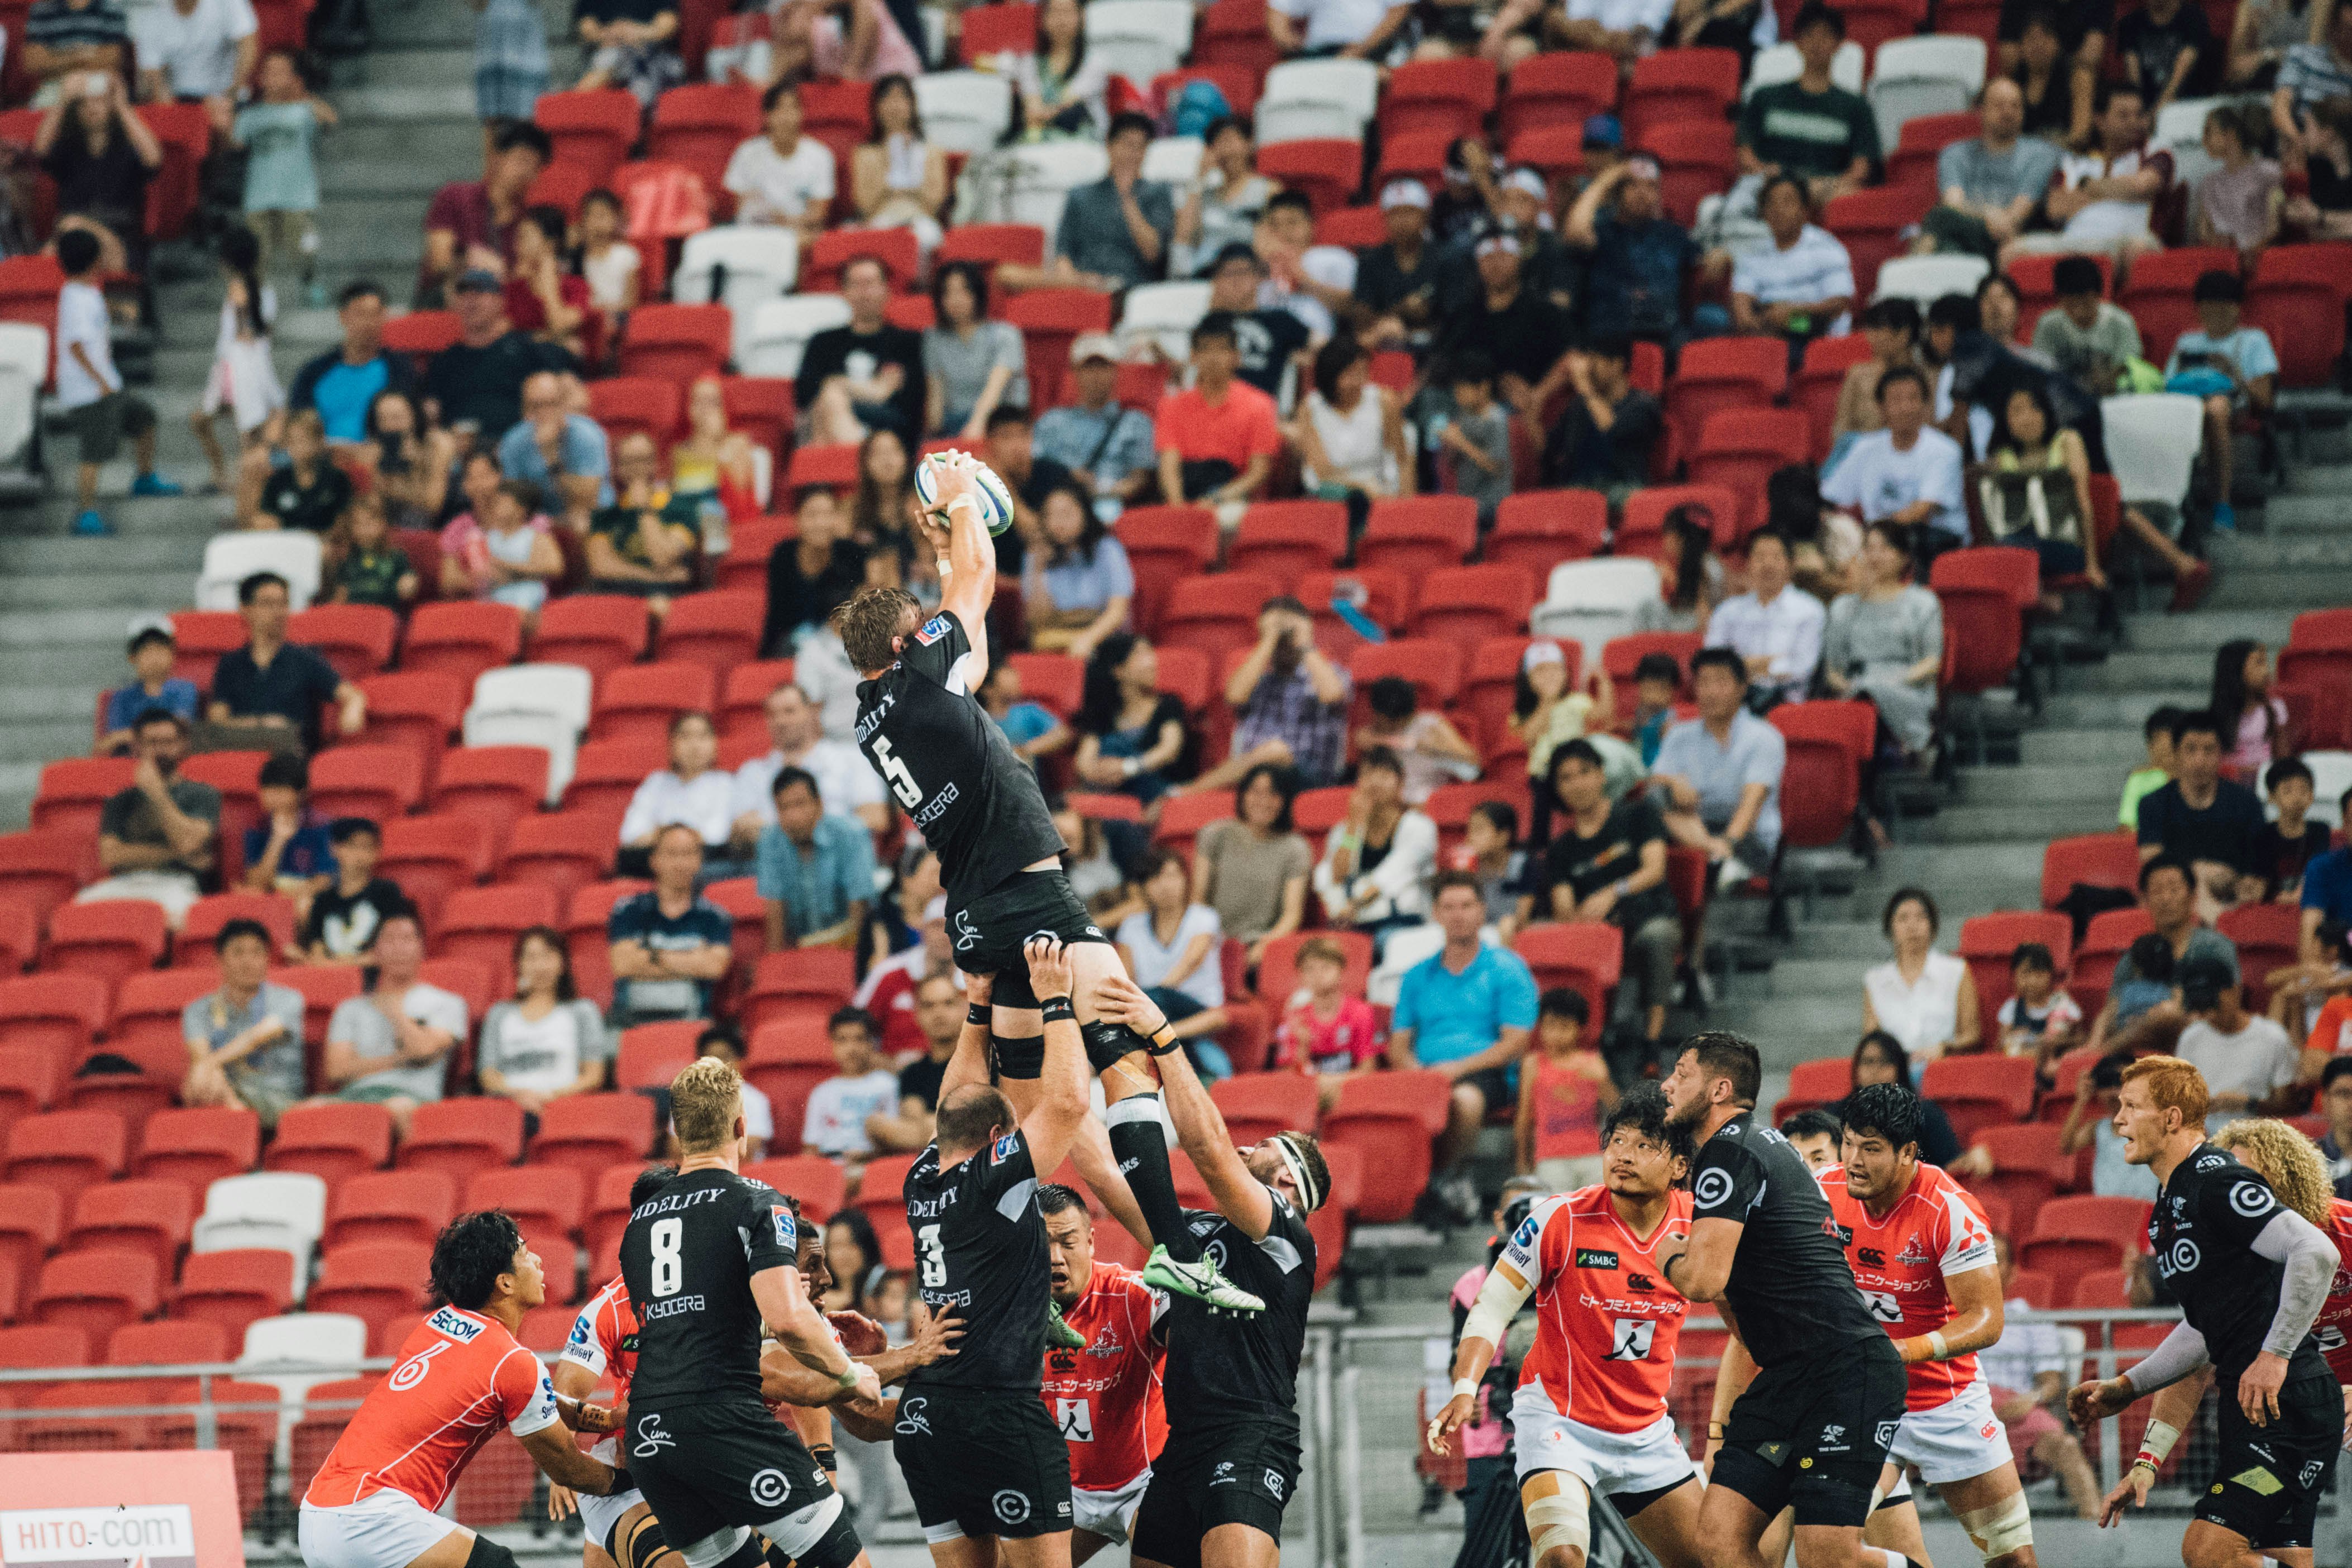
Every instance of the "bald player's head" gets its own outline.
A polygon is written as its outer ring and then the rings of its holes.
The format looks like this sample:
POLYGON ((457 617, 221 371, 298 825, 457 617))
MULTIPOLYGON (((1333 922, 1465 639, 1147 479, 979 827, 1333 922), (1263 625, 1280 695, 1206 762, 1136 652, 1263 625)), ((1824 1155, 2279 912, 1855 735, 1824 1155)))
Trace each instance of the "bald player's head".
POLYGON ((943 1162, 962 1156, 983 1147, 996 1138, 1019 1127, 1018 1115, 1009 1100, 997 1089, 981 1083, 960 1087, 941 1099, 936 1117, 936 1141, 943 1162))

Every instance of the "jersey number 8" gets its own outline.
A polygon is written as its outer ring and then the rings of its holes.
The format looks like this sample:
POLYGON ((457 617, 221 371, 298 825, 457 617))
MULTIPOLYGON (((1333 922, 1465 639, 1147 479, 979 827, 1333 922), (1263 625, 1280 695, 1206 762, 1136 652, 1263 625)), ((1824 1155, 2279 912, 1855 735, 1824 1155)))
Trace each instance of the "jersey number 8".
POLYGON ((677 1293, 682 1285, 682 1220, 676 1216, 657 1220, 649 1235, 651 1256, 651 1291, 655 1297, 666 1297, 677 1293))
POLYGON ((919 1284, 928 1288, 941 1288, 947 1284, 948 1273, 945 1252, 940 1237, 940 1226, 936 1224, 923 1226, 917 1233, 919 1258, 919 1284))
POLYGON ((877 734, 871 740, 870 748, 876 764, 902 805, 910 812, 919 808, 923 800, 921 787, 914 778, 905 761, 894 753, 887 737, 877 734))

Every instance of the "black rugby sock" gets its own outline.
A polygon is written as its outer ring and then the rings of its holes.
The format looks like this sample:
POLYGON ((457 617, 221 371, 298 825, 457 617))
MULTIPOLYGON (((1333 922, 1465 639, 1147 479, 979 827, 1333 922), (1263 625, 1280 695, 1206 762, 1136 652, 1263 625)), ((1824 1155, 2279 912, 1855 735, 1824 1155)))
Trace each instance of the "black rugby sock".
POLYGON ((1189 1263, 1201 1258, 1202 1249, 1186 1224, 1175 1191, 1164 1135, 1158 1115, 1159 1095, 1147 1093, 1115 1101, 1106 1111, 1107 1131, 1114 1158, 1129 1184, 1156 1243, 1165 1247, 1175 1260, 1189 1263))

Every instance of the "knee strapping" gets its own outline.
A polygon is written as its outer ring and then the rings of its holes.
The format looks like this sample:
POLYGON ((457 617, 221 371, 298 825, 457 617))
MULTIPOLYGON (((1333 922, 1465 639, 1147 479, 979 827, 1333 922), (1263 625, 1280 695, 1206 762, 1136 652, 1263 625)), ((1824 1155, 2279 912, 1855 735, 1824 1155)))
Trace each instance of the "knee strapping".
MULTIPOLYGON (((863 1547, 843 1498, 835 1493, 814 1511, 815 1521, 805 1542, 790 1553, 797 1568, 847 1568, 860 1557, 863 1547)), ((782 1521, 761 1528, 774 1540, 773 1531, 786 1524, 782 1521)))
POLYGON ((1105 1108, 1103 1119, 1107 1130, 1139 1123, 1148 1123, 1157 1127, 1160 1120, 1160 1096, 1156 1093, 1141 1093, 1113 1101, 1105 1108))
POLYGON ((1525 1505, 1526 1522, 1531 1543, 1532 1561, 1540 1565, 1547 1552, 1572 1549, 1580 1560, 1589 1556, 1590 1540, 1589 1506, 1581 1497, 1562 1493, 1533 1500, 1525 1505))
POLYGON ((688 1568, 747 1568, 760 1561, 760 1553, 749 1529, 738 1526, 725 1528, 677 1549, 688 1568))
POLYGON ((607 1552, 621 1568, 649 1568, 657 1557, 671 1554, 659 1524, 648 1510, 631 1525, 626 1520, 615 1526, 614 1539, 607 1543, 607 1552))
POLYGON ((1987 1564, 2033 1544, 2030 1509, 2021 1489, 2000 1502, 1956 1516, 1987 1564))
POLYGON ((478 1532, 475 1536, 464 1568, 517 1568, 517 1561, 509 1550, 491 1540, 486 1535, 478 1532))

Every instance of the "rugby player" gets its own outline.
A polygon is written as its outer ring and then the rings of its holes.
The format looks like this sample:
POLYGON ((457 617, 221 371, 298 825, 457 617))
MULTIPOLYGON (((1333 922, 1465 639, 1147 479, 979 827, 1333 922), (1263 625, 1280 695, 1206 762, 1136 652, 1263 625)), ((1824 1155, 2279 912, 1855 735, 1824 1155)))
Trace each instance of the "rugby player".
POLYGON ((1038 1205, 1047 1234, 1051 1289, 1063 1321, 1085 1341, 1083 1349, 1048 1348, 1041 1396, 1070 1455, 1073 1505, 1072 1563, 1084 1563, 1108 1545, 1127 1543, 1167 1426, 1160 1382, 1165 1345, 1160 1325, 1171 1299, 1143 1283, 1141 1274, 1096 1258, 1092 1219, 1080 1194, 1067 1187, 1050 1184, 1038 1189, 1038 1205))

